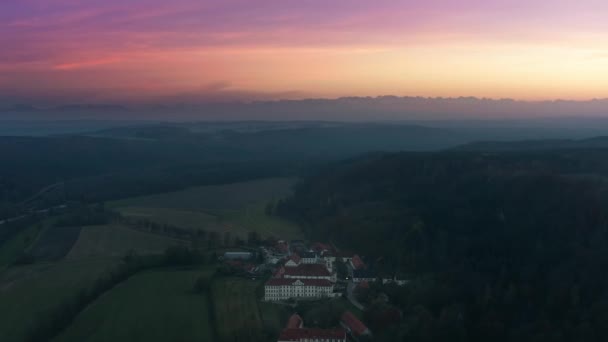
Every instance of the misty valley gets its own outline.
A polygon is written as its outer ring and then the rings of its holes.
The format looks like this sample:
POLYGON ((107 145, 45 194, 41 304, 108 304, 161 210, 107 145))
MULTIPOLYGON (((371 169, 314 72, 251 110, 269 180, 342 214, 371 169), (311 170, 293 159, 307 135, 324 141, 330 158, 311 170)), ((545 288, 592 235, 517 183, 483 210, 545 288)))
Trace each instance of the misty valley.
POLYGON ((393 123, 279 122, 213 122, 139 123, 107 127, 66 128, 69 132, 0 137, 0 308, 0 340, 5 341, 171 341, 288 341, 310 338, 333 341, 595 341, 606 335, 604 319, 608 281, 603 271, 608 262, 607 198, 608 137, 518 140, 518 135, 491 142, 481 130, 393 123))

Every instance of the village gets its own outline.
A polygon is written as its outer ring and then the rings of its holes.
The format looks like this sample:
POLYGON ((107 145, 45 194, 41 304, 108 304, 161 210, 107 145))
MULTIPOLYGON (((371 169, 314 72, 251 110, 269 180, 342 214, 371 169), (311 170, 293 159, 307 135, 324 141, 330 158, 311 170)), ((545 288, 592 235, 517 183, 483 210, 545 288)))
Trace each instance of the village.
MULTIPOLYGON (((369 261, 355 253, 338 250, 334 245, 318 242, 308 243, 302 240, 279 240, 264 243, 256 251, 227 251, 220 258, 224 265, 244 276, 253 278, 265 277, 263 296, 261 300, 278 304, 289 305, 305 301, 316 301, 335 298, 345 298, 356 308, 362 311, 366 308, 357 298, 357 293, 369 288, 371 283, 379 282, 399 286, 407 285, 408 280, 397 275, 380 277, 376 272, 373 261, 369 261)), ((339 325, 331 328, 306 327, 303 319, 297 312, 293 313, 278 338, 278 342, 306 341, 327 342, 354 341, 358 342, 371 340, 373 332, 348 309, 340 314, 339 325)))

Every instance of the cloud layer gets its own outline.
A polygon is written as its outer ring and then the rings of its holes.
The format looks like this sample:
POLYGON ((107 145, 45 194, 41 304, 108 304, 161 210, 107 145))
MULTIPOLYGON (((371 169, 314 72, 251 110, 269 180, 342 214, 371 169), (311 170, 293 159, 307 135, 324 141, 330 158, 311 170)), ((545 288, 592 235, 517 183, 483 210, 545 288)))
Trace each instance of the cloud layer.
POLYGON ((605 1, 523 0, 398 1, 394 0, 318 0, 296 1, 272 0, 257 1, 243 0, 102 0, 10 0, 0 3, 0 94, 15 101, 52 102, 148 102, 163 98, 208 101, 228 99, 274 99, 285 96, 297 98, 388 94, 434 96, 452 96, 467 95, 532 99, 605 97, 608 84, 608 22, 605 17, 608 5, 605 1))

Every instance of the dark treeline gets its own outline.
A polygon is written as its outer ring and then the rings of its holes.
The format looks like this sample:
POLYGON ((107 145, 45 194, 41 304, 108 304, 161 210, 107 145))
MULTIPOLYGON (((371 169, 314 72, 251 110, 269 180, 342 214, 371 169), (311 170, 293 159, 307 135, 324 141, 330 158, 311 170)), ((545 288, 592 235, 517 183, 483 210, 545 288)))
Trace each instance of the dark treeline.
POLYGON ((303 167, 296 159, 276 159, 271 155, 261 153, 250 155, 225 147, 213 147, 203 141, 167 141, 128 139, 95 138, 83 136, 61 136, 40 138, 16 137, 0 137, 0 218, 19 216, 29 210, 43 209, 73 201, 91 203, 147 194, 179 190, 185 187, 236 182, 260 178, 292 175, 303 167))
POLYGON ((331 167, 299 184, 293 197, 278 204, 275 210, 278 214, 304 224, 310 237, 331 240, 370 257, 368 262, 380 273, 408 273, 412 281, 408 286, 382 289, 404 316, 391 326, 383 326, 376 340, 431 341, 601 341, 608 339, 608 274, 604 271, 608 265, 608 189, 604 180, 608 169, 608 150, 492 154, 458 152, 423 154, 392 154, 349 161, 331 167))

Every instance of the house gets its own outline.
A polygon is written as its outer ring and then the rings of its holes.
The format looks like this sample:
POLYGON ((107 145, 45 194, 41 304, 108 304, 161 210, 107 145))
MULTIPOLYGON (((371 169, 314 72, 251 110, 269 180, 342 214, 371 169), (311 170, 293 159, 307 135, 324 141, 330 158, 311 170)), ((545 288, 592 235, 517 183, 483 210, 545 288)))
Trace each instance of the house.
POLYGON ((362 260, 358 255, 354 255, 350 261, 350 264, 354 271, 355 270, 363 269, 365 268, 365 264, 362 260))
POLYGON ((285 300, 293 298, 312 299, 330 297, 334 296, 333 295, 334 284, 328 280, 324 279, 299 279, 277 278, 271 278, 266 283, 264 288, 265 292, 264 299, 267 301, 276 301, 285 300))
POLYGON ((358 341, 361 336, 371 336, 371 331, 355 316, 349 311, 345 311, 341 317, 340 323, 346 330, 350 336, 354 339, 358 341))
POLYGON ((346 342, 346 334, 345 330, 340 328, 330 329, 308 328, 303 328, 301 329, 284 329, 279 336, 278 342, 290 342, 294 341, 301 342, 346 342))
POLYGON ((285 266, 288 267, 295 267, 299 266, 302 262, 302 261, 299 255, 294 253, 289 257, 285 263, 285 266))
POLYGON ((236 252, 225 252, 223 256, 223 260, 249 260, 253 258, 253 254, 254 253, 250 252, 234 251, 236 252))
POLYGON ((353 270, 353 275, 352 273, 353 281, 353 282, 358 283, 364 281, 373 282, 377 279, 375 274, 372 270, 366 269, 360 269, 358 270, 353 270))
POLYGON ((307 251, 302 253, 301 254, 301 262, 305 264, 313 264, 318 263, 318 258, 316 253, 311 251, 307 251))
POLYGON ((321 253, 332 251, 333 249, 330 245, 319 242, 316 242, 311 245, 311 249, 317 253, 319 254, 323 254, 321 253))
POLYGON ((293 314, 288 321, 285 329, 279 334, 278 342, 346 342, 346 331, 342 328, 325 329, 313 328, 304 328, 303 320, 299 315, 293 314))
POLYGON ((294 313, 289 319, 286 326, 286 329, 299 329, 303 328, 303 319, 298 314, 294 313))
POLYGON ((333 273, 334 265, 336 258, 333 252, 329 251, 324 251, 326 252, 322 252, 322 260, 325 264, 329 271, 333 273))

